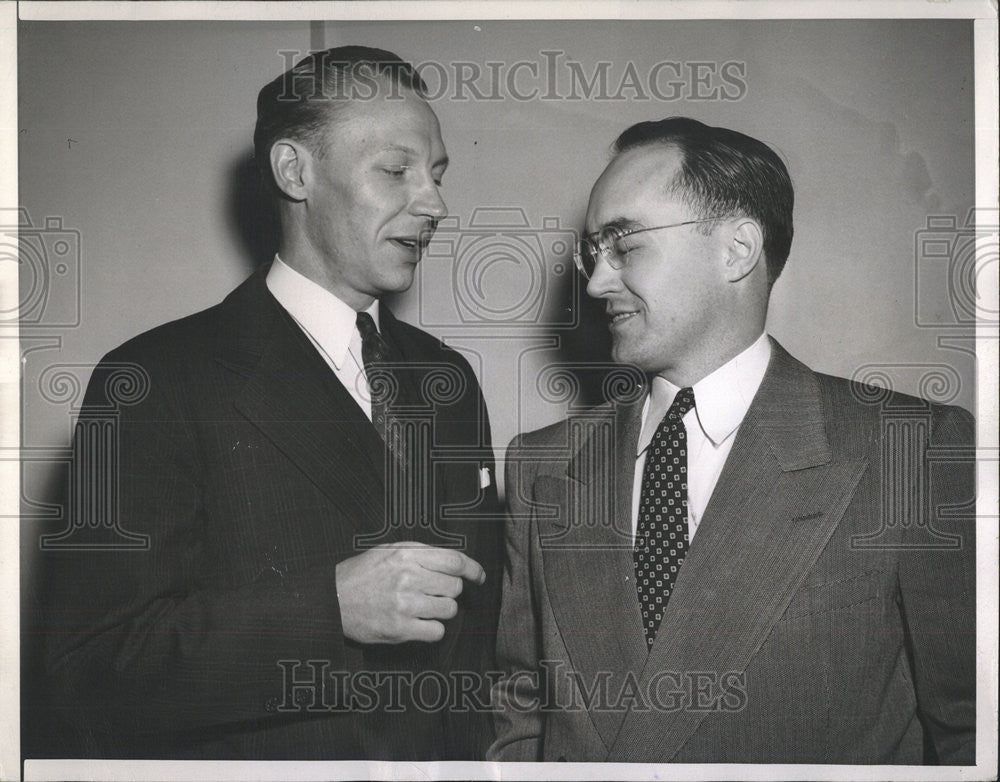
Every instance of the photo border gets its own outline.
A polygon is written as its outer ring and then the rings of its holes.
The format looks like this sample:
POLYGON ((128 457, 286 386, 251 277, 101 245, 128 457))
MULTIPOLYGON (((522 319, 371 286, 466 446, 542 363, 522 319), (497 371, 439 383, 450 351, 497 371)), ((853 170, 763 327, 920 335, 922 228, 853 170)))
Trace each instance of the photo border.
MULTIPOLYGON (((998 202, 997 71, 998 42, 996 8, 988 3, 959 0, 948 2, 772 2, 768 0, 641 2, 608 4, 599 2, 416 2, 334 3, 182 2, 25 2, 0 5, 0 203, 17 205, 17 20, 149 20, 172 19, 354 20, 627 19, 879 19, 894 18, 975 19, 976 204, 982 208, 996 208, 998 202)), ((979 451, 994 458, 982 462, 978 477, 979 537, 977 551, 978 744, 976 769, 966 767, 634 764, 549 764, 333 762, 54 761, 30 760, 24 766, 25 779, 183 779, 216 780, 465 778, 500 779, 806 779, 987 779, 997 769, 997 513, 998 381, 997 327, 980 323, 977 327, 977 431, 979 451)), ((17 527, 6 524, 0 528, 0 715, 19 714, 19 555, 17 527)), ((19 411, 20 366, 17 328, 0 333, 0 411, 19 411)), ((4 719, 0 735, 0 779, 17 779, 21 773, 18 720, 4 719)), ((17 515, 21 471, 16 463, 0 462, 0 515, 17 515)), ((18 297, 17 274, 0 267, 0 307, 12 309, 18 297)), ((19 443, 19 415, 7 413, 0 422, 0 444, 19 443)), ((983 292, 997 301, 996 277, 982 277, 993 288, 983 292)))

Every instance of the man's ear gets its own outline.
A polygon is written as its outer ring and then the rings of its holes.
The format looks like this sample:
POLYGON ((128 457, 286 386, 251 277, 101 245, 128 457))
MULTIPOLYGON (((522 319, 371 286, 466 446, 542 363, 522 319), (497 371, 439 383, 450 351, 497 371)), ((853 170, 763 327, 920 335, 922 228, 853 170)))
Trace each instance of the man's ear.
POLYGON ((757 222, 748 218, 740 218, 729 230, 726 251, 727 255, 724 272, 726 280, 730 282, 737 282, 753 272, 762 261, 763 253, 763 236, 761 228, 757 222))
POLYGON ((311 160, 311 155, 308 149, 298 142, 292 139, 280 139, 273 144, 270 151, 270 164, 273 177, 277 186, 286 196, 295 201, 305 200, 311 160))

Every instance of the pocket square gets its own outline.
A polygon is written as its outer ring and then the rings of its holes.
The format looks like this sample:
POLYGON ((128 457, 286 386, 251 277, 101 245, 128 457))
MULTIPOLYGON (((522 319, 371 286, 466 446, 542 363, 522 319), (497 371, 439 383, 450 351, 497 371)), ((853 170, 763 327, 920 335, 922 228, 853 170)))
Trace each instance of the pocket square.
POLYGON ((491 477, 489 467, 479 468, 479 489, 487 489, 491 484, 491 477))

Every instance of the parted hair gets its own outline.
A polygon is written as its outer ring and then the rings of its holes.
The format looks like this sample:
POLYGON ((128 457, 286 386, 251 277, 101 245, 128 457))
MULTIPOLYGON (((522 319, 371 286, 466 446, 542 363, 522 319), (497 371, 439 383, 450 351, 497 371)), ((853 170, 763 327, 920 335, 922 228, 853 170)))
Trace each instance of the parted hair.
POLYGON ((423 96, 427 92, 425 83, 412 65, 391 52, 364 46, 344 46, 311 53, 262 88, 257 97, 257 116, 254 134, 254 160, 265 182, 273 184, 270 162, 270 149, 280 138, 291 138, 308 145, 321 156, 330 140, 325 132, 331 119, 331 113, 351 100, 401 97, 401 89, 409 90, 423 96))
POLYGON ((617 155, 641 146, 660 144, 672 146, 682 154, 682 166, 674 181, 666 186, 679 194, 702 218, 746 216, 756 220, 761 226, 769 287, 778 279, 788 257, 793 236, 794 189, 787 168, 779 156, 765 143, 731 129, 710 126, 687 117, 671 117, 662 120, 641 122, 626 129, 615 142, 613 149, 617 155))

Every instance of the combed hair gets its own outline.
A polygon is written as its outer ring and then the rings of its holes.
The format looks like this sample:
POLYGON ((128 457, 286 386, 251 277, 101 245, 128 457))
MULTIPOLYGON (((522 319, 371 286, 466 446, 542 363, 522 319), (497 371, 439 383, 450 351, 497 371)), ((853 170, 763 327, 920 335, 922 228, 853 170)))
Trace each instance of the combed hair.
POLYGON ((701 218, 747 216, 757 221, 762 229, 769 288, 777 280, 787 260, 793 236, 794 190, 787 168, 777 154, 763 142, 733 130, 709 126, 687 117, 671 117, 666 119, 638 123, 625 130, 614 143, 614 153, 619 154, 641 146, 660 144, 675 147, 682 155, 681 170, 668 187, 682 196, 701 218))
POLYGON ((413 66, 391 52, 363 46, 345 46, 311 53, 261 89, 257 99, 257 119, 254 134, 254 160, 265 182, 274 185, 270 164, 270 149, 280 138, 291 138, 310 145, 318 155, 324 152, 324 132, 331 118, 330 113, 348 101, 377 98, 386 86, 390 89, 380 97, 398 96, 403 88, 422 96, 427 92, 426 85, 413 66))

